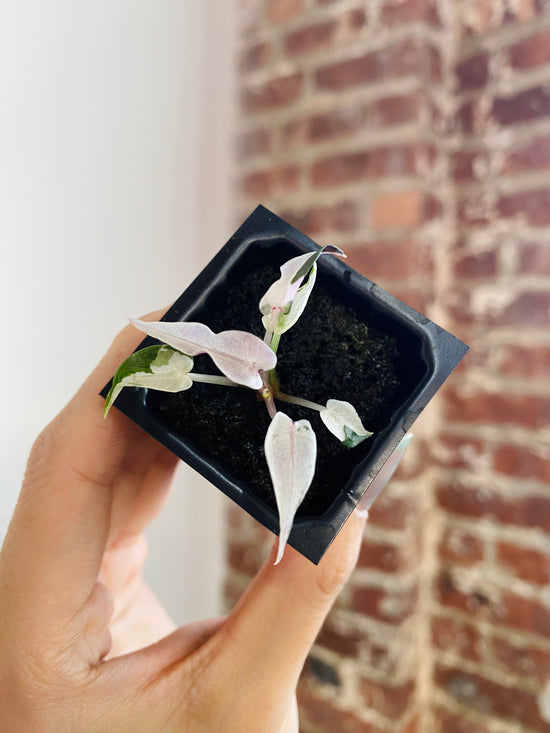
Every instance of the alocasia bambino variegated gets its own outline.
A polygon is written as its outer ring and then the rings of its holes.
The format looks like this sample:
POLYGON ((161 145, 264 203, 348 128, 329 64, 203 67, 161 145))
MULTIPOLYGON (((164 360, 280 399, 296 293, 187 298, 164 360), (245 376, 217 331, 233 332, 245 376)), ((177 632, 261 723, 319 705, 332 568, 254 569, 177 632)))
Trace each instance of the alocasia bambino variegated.
POLYGON ((279 279, 274 282, 261 299, 259 304, 265 335, 263 340, 247 332, 232 329, 215 334, 206 324, 191 322, 146 322, 130 318, 134 326, 162 343, 139 350, 130 355, 117 369, 105 402, 104 413, 106 417, 121 390, 128 386, 175 392, 190 389, 195 381, 257 390, 264 401, 272 419, 265 438, 264 448, 279 513, 279 546, 275 565, 281 560, 297 511, 314 477, 317 447, 315 434, 308 420, 294 421, 276 407, 278 401, 292 403, 318 411, 325 427, 350 449, 372 435, 363 425, 354 407, 348 402, 332 399, 321 405, 300 397, 281 393, 276 377, 277 351, 280 337, 296 323, 305 308, 316 279, 318 258, 324 253, 345 256, 339 248, 330 245, 313 252, 292 258, 281 266, 279 279), (194 373, 192 356, 207 353, 224 376, 194 373))

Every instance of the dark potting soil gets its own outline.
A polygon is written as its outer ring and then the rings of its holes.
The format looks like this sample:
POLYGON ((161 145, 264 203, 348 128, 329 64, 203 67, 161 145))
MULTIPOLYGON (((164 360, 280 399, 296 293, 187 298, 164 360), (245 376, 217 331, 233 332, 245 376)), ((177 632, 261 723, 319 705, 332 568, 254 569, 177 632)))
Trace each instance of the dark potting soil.
MULTIPOLYGON (((402 401, 406 379, 396 337, 380 332, 375 325, 358 320, 355 312, 335 299, 317 282, 302 317, 291 330, 282 335, 278 351, 277 373, 282 391, 323 404, 330 398, 345 400, 354 405, 367 429, 377 434, 387 425, 392 413, 402 401)), ((193 443, 196 450, 221 466, 234 477, 250 485, 259 498, 276 511, 276 504, 264 453, 263 443, 270 420, 265 406, 253 390, 195 383, 190 390, 174 394, 150 391, 147 398, 148 404, 167 426, 193 443)), ((328 509, 345 485, 356 465, 368 454, 373 439, 368 439, 353 449, 347 448, 326 429, 316 411, 280 402, 276 406, 295 420, 309 419, 317 437, 318 450, 315 478, 298 512, 299 517, 318 516, 328 509)), ((263 337, 264 332, 257 303, 271 283, 279 277, 278 267, 264 266, 244 275, 234 286, 225 289, 212 312, 201 313, 199 318, 214 330, 242 329, 263 337)), ((193 372, 218 373, 211 360, 204 355, 196 357, 193 372)))

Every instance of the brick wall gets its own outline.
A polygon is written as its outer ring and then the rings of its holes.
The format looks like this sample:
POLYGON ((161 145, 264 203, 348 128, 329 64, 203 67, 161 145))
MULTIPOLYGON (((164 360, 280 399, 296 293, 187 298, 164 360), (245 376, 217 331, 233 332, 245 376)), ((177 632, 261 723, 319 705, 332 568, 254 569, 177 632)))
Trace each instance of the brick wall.
MULTIPOLYGON (((302 733, 550 731, 550 153, 550 2, 530 0, 240 0, 238 156, 235 203, 236 219, 242 218, 260 201, 323 243, 334 242, 345 248, 352 265, 468 342, 473 350, 415 427, 416 436, 402 468, 372 510, 357 570, 321 633, 304 671, 300 689, 302 733)), ((229 510, 227 604, 234 602, 264 557, 270 538, 238 509, 229 510)))

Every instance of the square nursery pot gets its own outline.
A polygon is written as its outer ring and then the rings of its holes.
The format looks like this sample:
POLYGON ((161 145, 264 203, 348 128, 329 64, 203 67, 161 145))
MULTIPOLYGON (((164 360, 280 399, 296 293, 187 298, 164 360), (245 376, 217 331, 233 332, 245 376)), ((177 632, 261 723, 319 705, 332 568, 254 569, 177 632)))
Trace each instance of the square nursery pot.
MULTIPOLYGON (((341 258, 326 255, 318 260, 318 278, 306 309, 297 324, 280 338, 277 370, 282 391, 323 404, 330 398, 350 401, 373 436, 351 450, 345 447, 324 427, 317 412, 286 403, 280 407, 293 419, 309 418, 318 440, 316 474, 307 496, 298 511, 288 543, 317 564, 362 496, 379 488, 375 480, 409 428, 469 348, 465 344, 346 265, 341 258)), ((192 388, 177 395, 136 388, 122 389, 115 406, 210 481, 271 531, 278 534, 278 513, 262 446, 270 417, 253 390, 195 383, 192 388)), ((260 205, 165 314, 163 321, 201 321, 215 331, 239 329, 264 337, 258 301, 279 274, 279 266, 292 257, 317 249, 319 245, 260 205)), ((218 373, 209 357, 195 356, 194 372, 218 373)), ((147 336, 138 348, 157 343, 147 336)))

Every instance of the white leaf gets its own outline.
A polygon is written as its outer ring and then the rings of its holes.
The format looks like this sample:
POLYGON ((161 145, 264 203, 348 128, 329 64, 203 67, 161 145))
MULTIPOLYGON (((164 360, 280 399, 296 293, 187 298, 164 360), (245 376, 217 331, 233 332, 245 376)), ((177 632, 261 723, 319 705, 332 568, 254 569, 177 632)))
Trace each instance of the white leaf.
POLYGON ((325 425, 328 429, 333 434, 348 447, 353 447, 372 435, 372 432, 365 429, 355 408, 349 402, 331 399, 327 401, 326 408, 320 412, 320 416, 325 425))
POLYGON ((112 385, 105 402, 104 413, 106 417, 112 405, 124 387, 133 386, 169 392, 176 392, 186 390, 192 386, 192 381, 188 374, 193 366, 193 359, 167 346, 159 345, 144 348, 130 355, 118 368, 114 375, 112 385))
POLYGON ((278 552, 275 564, 280 562, 293 524, 295 513, 306 495, 314 475, 316 456, 316 437, 308 420, 293 421, 282 412, 277 412, 272 420, 267 432, 264 445, 265 453, 275 493, 279 515, 279 541, 278 552))
POLYGON ((130 319, 131 323, 140 330, 182 352, 194 356, 206 352, 222 372, 233 381, 253 389, 261 389, 263 380, 258 372, 273 369, 276 364, 276 356, 266 343, 252 334, 243 331, 229 330, 216 334, 207 326, 201 323, 189 322, 146 322, 136 319, 130 319))
POLYGON ((287 261, 280 267, 281 277, 271 285, 260 301, 259 305, 260 311, 263 315, 262 322, 266 330, 275 334, 282 334, 291 328, 303 313, 315 282, 317 270, 316 259, 324 253, 338 254, 345 257, 344 253, 337 247, 329 245, 317 251, 298 256, 287 261), (307 277, 307 282, 303 282, 307 277))

